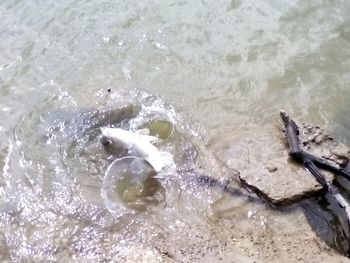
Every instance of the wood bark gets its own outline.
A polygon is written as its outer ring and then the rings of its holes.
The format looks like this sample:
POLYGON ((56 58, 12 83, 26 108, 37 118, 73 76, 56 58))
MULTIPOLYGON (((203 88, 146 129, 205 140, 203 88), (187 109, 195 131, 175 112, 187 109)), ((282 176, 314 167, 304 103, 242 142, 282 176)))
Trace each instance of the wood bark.
MULTIPOLYGON (((327 181, 327 177, 319 170, 317 166, 328 170, 336 174, 340 174, 350 180, 350 173, 344 169, 320 157, 315 156, 303 150, 300 145, 298 136, 299 134, 299 129, 295 122, 291 119, 287 113, 281 110, 280 115, 285 127, 285 132, 290 151, 291 156, 295 159, 303 164, 304 166, 316 179, 331 195, 344 210, 347 220, 348 225, 347 234, 349 237, 350 229, 350 206, 348 202, 340 193, 337 187, 333 186, 331 182, 327 181)), ((349 244, 348 253, 348 258, 350 255, 350 242, 349 244)))

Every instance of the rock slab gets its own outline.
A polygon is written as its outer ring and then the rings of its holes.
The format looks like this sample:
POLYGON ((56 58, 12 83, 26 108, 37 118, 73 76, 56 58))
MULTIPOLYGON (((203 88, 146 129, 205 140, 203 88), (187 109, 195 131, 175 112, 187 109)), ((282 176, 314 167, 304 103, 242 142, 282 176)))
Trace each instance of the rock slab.
MULTIPOLYGON (((315 179, 303 166, 293 161, 289 156, 288 147, 283 131, 277 127, 257 127, 256 129, 246 130, 230 135, 226 135, 218 139, 209 141, 209 147, 224 164, 230 169, 239 171, 238 179, 243 185, 257 193, 261 197, 274 205, 284 205, 294 203, 302 199, 316 194, 323 190, 322 186, 315 179)), ((343 145, 337 142, 322 129, 308 125, 300 125, 300 141, 303 148, 309 152, 326 158, 344 166, 349 161, 349 150, 343 145)), ((332 181, 335 176, 331 173, 324 171, 328 180, 332 181)))

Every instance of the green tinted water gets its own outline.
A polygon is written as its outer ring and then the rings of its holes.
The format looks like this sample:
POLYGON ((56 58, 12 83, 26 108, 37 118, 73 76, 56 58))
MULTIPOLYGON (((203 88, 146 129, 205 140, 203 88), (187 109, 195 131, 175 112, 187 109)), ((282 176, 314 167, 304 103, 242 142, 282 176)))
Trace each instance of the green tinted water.
MULTIPOLYGON (((99 192, 103 170, 107 165, 95 139, 98 133, 94 126, 84 122, 75 122, 71 131, 64 128, 65 121, 59 122, 54 138, 47 138, 47 112, 64 112, 66 122, 83 110, 111 108, 135 101, 142 105, 152 101, 152 107, 171 111, 170 115, 176 119, 174 109, 161 106, 163 101, 156 101, 133 91, 141 89, 150 94, 162 97, 189 120, 184 122, 179 121, 184 132, 193 137, 199 129, 211 136, 249 126, 277 122, 279 109, 284 108, 299 120, 323 125, 344 142, 350 143, 349 106, 350 86, 350 3, 346 1, 222 1, 177 1, 171 0, 111 1, 59 1, 0 1, 0 142, 2 175, 0 179, 1 226, 9 230, 7 240, 11 257, 20 260, 32 254, 49 255, 54 259, 53 247, 65 246, 72 247, 71 253, 79 254, 79 247, 88 244, 88 230, 101 237, 101 228, 113 225, 113 217, 105 211, 99 192), (69 243, 64 240, 69 231, 77 239, 69 243), (88 226, 89 219, 99 227, 88 226), (30 231, 38 231, 36 236, 30 235, 30 231)), ((80 253, 88 256, 89 248, 85 247, 86 251, 80 253)), ((97 258, 103 258, 103 252, 99 251, 97 258)), ((189 150, 189 155, 195 155, 194 151, 189 150)), ((143 116, 149 116, 146 109, 143 116)), ((116 230, 121 236, 124 232, 116 230)), ((73 256, 64 254, 68 258, 73 256)))

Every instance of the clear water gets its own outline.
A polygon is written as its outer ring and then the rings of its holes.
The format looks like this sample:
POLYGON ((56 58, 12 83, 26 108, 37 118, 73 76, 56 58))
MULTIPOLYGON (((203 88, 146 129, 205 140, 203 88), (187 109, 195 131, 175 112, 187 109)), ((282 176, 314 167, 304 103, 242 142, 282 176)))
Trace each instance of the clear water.
MULTIPOLYGON (((169 188, 167 202, 176 205, 149 211, 153 215, 139 214, 116 224, 115 217, 106 210, 100 192, 104 170, 108 165, 108 156, 102 152, 97 140, 98 130, 93 111, 112 108, 131 103, 142 109, 139 118, 146 120, 152 116, 147 107, 158 110, 158 114, 172 119, 184 135, 190 138, 217 136, 225 132, 233 132, 249 125, 274 124, 278 121, 278 110, 283 107, 300 120, 316 123, 326 127, 343 142, 350 143, 349 123, 350 67, 350 1, 242 1, 238 0, 200 1, 149 0, 133 1, 68 1, 0 0, 0 157, 0 211, 1 240, 5 240, 0 247, 4 255, 16 260, 51 258, 84 259, 88 258, 106 260, 125 255, 125 248, 139 250, 132 241, 138 240, 143 246, 152 239, 179 229, 187 222, 203 222, 207 207, 220 194, 210 192, 207 202, 200 202, 209 190, 194 191, 183 183, 165 182, 169 188), (176 107, 163 106, 164 101, 176 107), (110 244, 117 242, 118 246, 111 248, 110 244)), ((177 146, 190 156, 197 154, 181 139, 177 146)))

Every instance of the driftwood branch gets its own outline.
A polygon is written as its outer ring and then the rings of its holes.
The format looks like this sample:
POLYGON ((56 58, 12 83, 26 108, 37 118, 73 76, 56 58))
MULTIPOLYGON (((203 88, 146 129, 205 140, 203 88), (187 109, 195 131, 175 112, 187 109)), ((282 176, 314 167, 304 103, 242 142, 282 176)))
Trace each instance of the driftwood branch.
MULTIPOLYGON (((334 173, 339 174, 350 180, 350 173, 344 169, 320 157, 318 157, 304 151, 300 146, 298 137, 299 133, 299 129, 295 122, 288 116, 286 112, 282 111, 281 110, 280 115, 285 127, 285 132, 289 147, 291 156, 304 165, 304 166, 317 180, 333 197, 337 202, 344 210, 348 223, 348 235, 350 232, 350 206, 347 200, 341 195, 339 191, 332 183, 328 181, 325 175, 319 170, 317 166, 328 170, 334 173)), ((350 256, 350 243, 349 245, 348 252, 348 256, 350 256)))
POLYGON ((299 129, 296 123, 290 118, 286 112, 282 111, 281 110, 280 115, 285 127, 285 132, 287 139, 290 151, 290 153, 293 157, 299 161, 309 161, 315 164, 319 167, 327 170, 336 174, 343 176, 349 180, 350 180, 350 172, 331 162, 325 159, 311 154, 303 150, 300 146, 298 137, 299 133, 299 129))
POLYGON ((294 158, 299 159, 301 158, 301 155, 303 151, 300 146, 298 137, 299 133, 299 129, 295 122, 288 116, 286 112, 282 111, 281 110, 280 115, 281 117, 285 127, 285 131, 288 143, 290 149, 290 153, 294 158))

